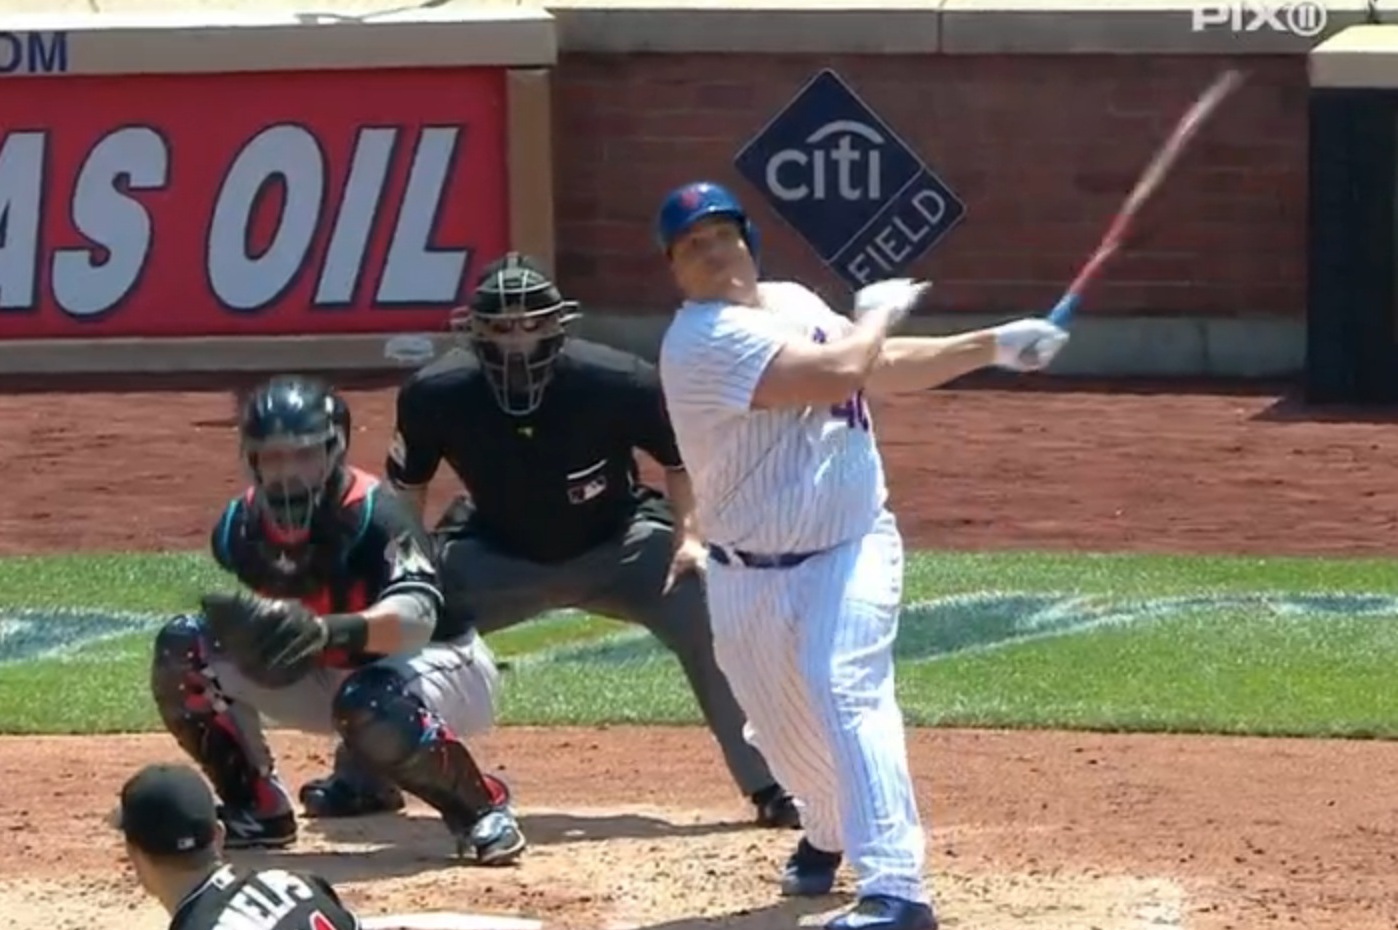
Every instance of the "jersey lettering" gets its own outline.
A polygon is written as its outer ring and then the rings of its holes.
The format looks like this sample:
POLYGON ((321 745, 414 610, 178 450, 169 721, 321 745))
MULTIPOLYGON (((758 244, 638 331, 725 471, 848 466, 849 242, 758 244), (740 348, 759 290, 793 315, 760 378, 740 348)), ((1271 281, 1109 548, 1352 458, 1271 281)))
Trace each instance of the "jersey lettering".
POLYGON ((320 911, 316 911, 311 915, 310 922, 310 930, 337 930, 332 922, 320 911))
POLYGON ((214 930, 271 930, 301 903, 315 898, 314 892, 305 882, 281 870, 260 872, 231 898, 220 913, 214 930))

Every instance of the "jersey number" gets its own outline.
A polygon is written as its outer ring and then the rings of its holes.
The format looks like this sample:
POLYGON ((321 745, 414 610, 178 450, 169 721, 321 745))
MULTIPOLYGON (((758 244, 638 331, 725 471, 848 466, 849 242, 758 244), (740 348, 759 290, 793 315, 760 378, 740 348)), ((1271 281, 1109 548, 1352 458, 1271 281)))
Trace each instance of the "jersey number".
POLYGON ((854 429, 869 430, 871 423, 871 419, 863 391, 858 391, 849 399, 830 408, 831 416, 846 423, 849 428, 854 429))
MULTIPOLYGON (((831 405, 830 412, 834 419, 844 422, 850 429, 870 430, 871 419, 862 389, 840 404, 831 405)), ((812 336, 813 340, 821 345, 827 343, 829 337, 821 327, 815 327, 812 336)))

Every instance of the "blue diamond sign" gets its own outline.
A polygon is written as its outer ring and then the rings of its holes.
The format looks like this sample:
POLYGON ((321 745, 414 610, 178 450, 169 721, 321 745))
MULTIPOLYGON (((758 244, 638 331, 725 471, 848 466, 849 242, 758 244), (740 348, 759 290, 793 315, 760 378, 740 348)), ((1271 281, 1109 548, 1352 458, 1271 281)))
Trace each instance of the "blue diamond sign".
POLYGON ((771 206, 853 290, 880 279, 899 276, 965 216, 966 206, 834 71, 822 70, 734 159, 738 172, 761 192, 771 206))

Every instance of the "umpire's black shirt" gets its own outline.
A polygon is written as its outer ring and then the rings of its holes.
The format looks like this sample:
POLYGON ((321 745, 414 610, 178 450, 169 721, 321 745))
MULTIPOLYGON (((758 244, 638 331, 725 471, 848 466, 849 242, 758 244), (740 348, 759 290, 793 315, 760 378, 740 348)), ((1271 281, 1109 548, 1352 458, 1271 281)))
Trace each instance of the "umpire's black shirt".
POLYGON ((633 450, 640 448, 666 468, 679 468, 681 461, 655 367, 638 356, 571 337, 565 343, 540 406, 528 416, 510 416, 499 408, 485 374, 470 351, 456 349, 411 376, 397 394, 397 429, 385 471, 395 484, 406 487, 427 485, 444 459, 469 492, 475 510, 470 521, 471 531, 507 555, 539 562, 556 562, 575 557, 621 534, 641 502, 654 496, 640 486, 633 450))
POLYGON ((183 900, 172 915, 169 930, 360 930, 357 916, 345 908, 334 889, 323 878, 310 873, 269 869, 249 871, 223 864, 183 900))

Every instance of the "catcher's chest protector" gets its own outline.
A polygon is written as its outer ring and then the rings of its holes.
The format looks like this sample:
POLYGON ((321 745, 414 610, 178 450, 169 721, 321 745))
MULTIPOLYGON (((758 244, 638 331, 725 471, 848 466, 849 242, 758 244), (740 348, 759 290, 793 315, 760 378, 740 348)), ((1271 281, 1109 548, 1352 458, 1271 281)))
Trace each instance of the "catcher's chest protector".
POLYGON ((266 538, 255 515, 249 506, 244 506, 241 532, 234 534, 233 556, 240 580, 262 596, 299 600, 317 614, 357 612, 366 608, 377 599, 377 578, 362 565, 357 551, 373 505, 372 479, 355 469, 350 488, 337 508, 319 516, 308 543, 298 551, 287 551, 266 538))

